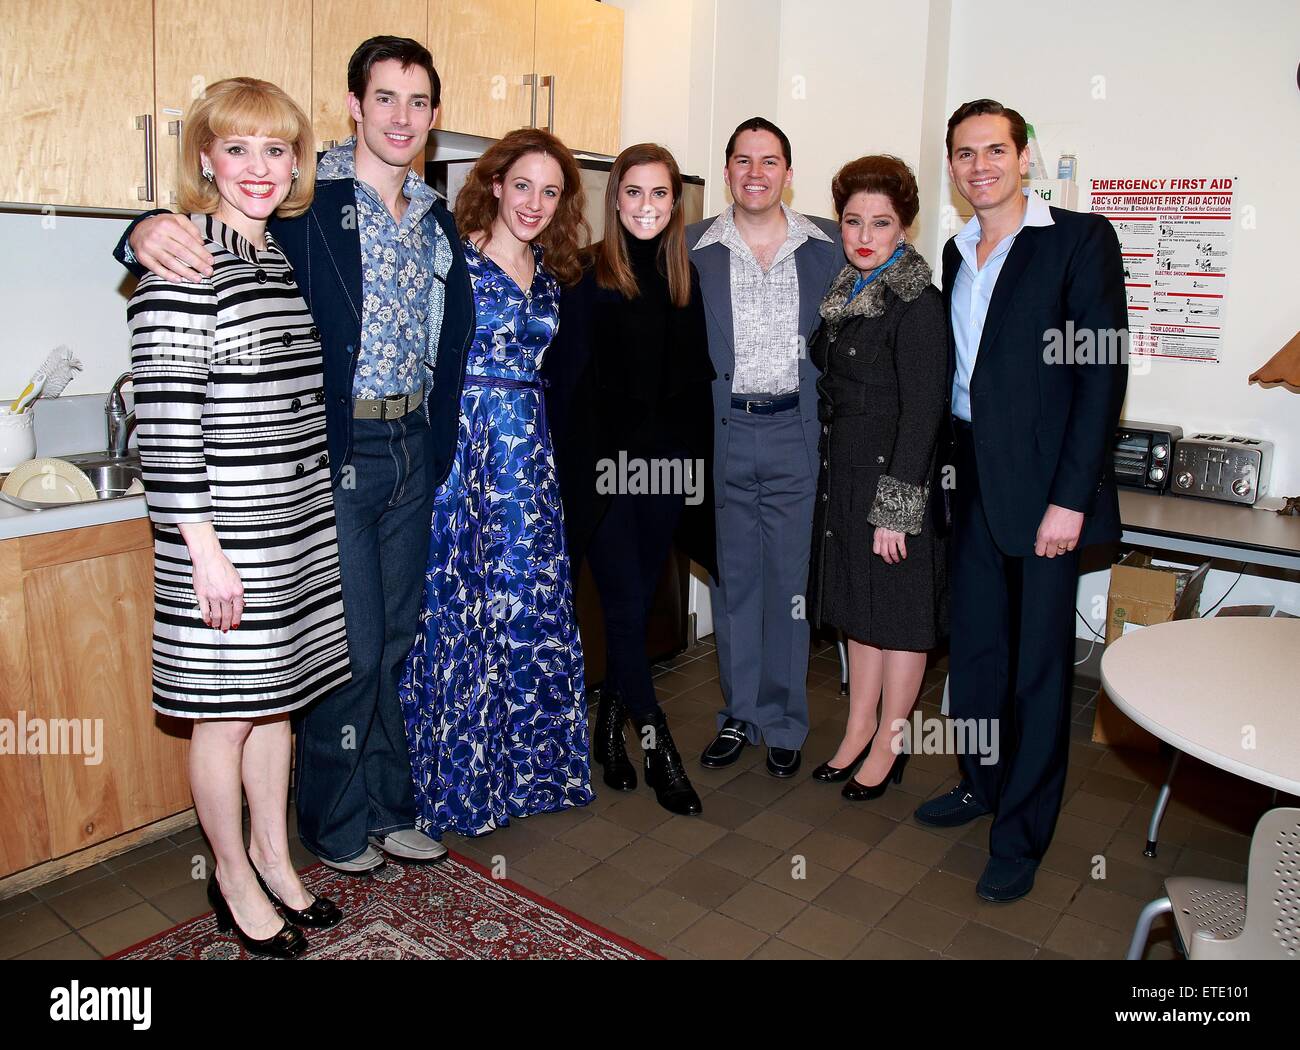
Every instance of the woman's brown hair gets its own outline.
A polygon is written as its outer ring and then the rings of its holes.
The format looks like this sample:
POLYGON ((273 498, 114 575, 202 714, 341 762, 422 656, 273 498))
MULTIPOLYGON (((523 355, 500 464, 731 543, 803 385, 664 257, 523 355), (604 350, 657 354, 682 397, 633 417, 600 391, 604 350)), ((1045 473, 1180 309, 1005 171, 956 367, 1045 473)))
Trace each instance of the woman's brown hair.
POLYGON ((691 288, 689 259, 687 254, 684 213, 681 206, 682 178, 674 157, 666 148, 652 143, 641 143, 627 148, 614 160, 606 190, 604 208, 604 238, 594 247, 596 279, 599 287, 616 290, 631 300, 640 294, 629 259, 621 222, 618 215, 618 202, 623 180, 628 170, 635 166, 658 163, 664 165, 668 172, 673 201, 672 211, 660 242, 658 253, 660 265, 668 280, 670 298, 674 306, 683 307, 689 302, 691 288))
POLYGON ((880 193, 888 198, 904 229, 911 226, 919 211, 919 192, 916 180, 909 166, 898 157, 890 155, 871 155, 847 162, 832 180, 832 194, 837 215, 841 215, 848 200, 858 192, 880 193))
POLYGON ((578 166, 568 148, 554 135, 541 129, 522 128, 511 132, 491 146, 477 161, 457 195, 455 214, 456 225, 463 236, 482 235, 484 247, 490 239, 499 203, 493 191, 494 184, 503 182, 510 169, 520 158, 535 152, 554 158, 561 170, 563 185, 555 215, 535 240, 545 251, 545 266, 563 285, 575 284, 581 275, 579 253, 583 244, 590 240, 591 232, 583 213, 585 200, 578 166))
POLYGON ((266 81, 236 76, 213 83, 189 108, 182 131, 181 158, 177 175, 177 203, 182 212, 214 214, 221 202, 217 187, 202 176, 201 153, 209 148, 216 139, 237 136, 256 136, 281 139, 292 146, 299 175, 276 211, 280 218, 291 218, 305 213, 313 199, 316 163, 312 124, 297 103, 279 87, 266 81))

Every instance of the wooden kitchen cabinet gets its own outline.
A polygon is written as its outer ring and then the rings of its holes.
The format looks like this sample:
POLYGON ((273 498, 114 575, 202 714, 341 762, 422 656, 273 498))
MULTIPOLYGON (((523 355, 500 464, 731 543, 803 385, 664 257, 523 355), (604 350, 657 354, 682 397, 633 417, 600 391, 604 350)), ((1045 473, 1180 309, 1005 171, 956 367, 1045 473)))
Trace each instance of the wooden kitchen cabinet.
POLYGON ((573 150, 610 154, 618 154, 622 88, 623 10, 592 0, 537 0, 535 67, 540 77, 550 81, 539 81, 538 126, 547 126, 573 150))
POLYGON ((525 83, 534 71, 534 28, 536 0, 428 0, 429 46, 442 82, 442 107, 437 127, 447 130, 497 139, 512 130, 529 124, 534 88, 525 83))
POLYGON ((275 82, 312 116, 317 144, 345 139, 352 130, 345 103, 347 59, 360 41, 380 33, 409 36, 428 44, 443 84, 439 129, 495 139, 531 122, 554 131, 574 150, 614 154, 619 148, 623 11, 595 0, 342 0, 182 0, 0 0, 0 114, 6 132, 0 138, 0 203, 133 210, 175 207, 179 152, 186 110, 209 84, 229 76, 250 76, 275 82))
MULTIPOLYGON (((8 741, 13 753, 0 754, 0 799, 4 799, 5 819, 0 820, 0 876, 25 868, 51 857, 39 760, 18 754, 18 741, 8 741)), ((27 645, 26 607, 23 594, 21 540, 0 541, 0 717, 15 734, 20 721, 35 710, 27 645)))
POLYGON ((444 97, 439 127, 446 130, 495 138, 530 123, 553 130, 571 149, 610 154, 618 153, 622 82, 623 10, 591 0, 429 0, 430 48, 443 81, 444 97))
MULTIPOLYGON (((313 0, 311 115, 318 148, 345 140, 354 133, 346 103, 348 61, 358 45, 376 34, 409 37, 428 45, 428 0, 368 0, 363 5, 351 0, 313 0)), ((435 55, 435 68, 443 75, 435 55)))
POLYGON ((151 166, 144 120, 154 112, 152 56, 153 0, 4 0, 0 12, 0 152, 0 201, 44 205, 131 209, 151 207, 145 193, 151 166))
POLYGON ((252 4, 238 0, 187 0, 181 3, 158 0, 154 7, 153 41, 159 208, 175 205, 176 174, 183 117, 193 99, 200 97, 207 86, 226 77, 245 76, 268 80, 283 89, 309 114, 312 107, 312 0, 261 0, 252 4))
POLYGON ((187 770, 189 724, 156 715, 151 706, 151 640, 153 620, 152 530, 147 518, 0 541, 0 675, 5 684, 0 716, 17 721, 21 710, 27 718, 101 721, 99 762, 85 754, 6 755, 0 763, 0 783, 7 799, 25 799, 26 819, 0 821, 0 876, 68 854, 182 812, 192 806, 187 770))

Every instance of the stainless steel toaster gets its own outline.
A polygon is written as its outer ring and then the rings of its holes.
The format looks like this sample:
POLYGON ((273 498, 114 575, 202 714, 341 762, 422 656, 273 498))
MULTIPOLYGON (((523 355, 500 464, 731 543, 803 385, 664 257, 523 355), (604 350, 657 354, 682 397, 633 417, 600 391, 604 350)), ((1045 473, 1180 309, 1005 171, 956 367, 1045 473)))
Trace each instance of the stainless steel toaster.
POLYGON ((1172 463, 1172 492, 1177 495, 1192 496, 1252 506, 1266 492, 1273 451, 1273 443, 1266 440, 1224 434, 1202 433, 1183 438, 1177 442, 1172 463))

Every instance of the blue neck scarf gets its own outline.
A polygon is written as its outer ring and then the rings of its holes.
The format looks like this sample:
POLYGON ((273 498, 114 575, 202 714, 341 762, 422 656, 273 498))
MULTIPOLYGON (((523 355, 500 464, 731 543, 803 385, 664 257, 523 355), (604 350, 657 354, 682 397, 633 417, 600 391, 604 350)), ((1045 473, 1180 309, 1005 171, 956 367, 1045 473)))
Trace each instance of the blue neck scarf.
POLYGON ((906 248, 906 244, 900 244, 885 263, 865 275, 860 274, 855 281, 849 300, 850 302, 887 269, 901 258, 906 248))

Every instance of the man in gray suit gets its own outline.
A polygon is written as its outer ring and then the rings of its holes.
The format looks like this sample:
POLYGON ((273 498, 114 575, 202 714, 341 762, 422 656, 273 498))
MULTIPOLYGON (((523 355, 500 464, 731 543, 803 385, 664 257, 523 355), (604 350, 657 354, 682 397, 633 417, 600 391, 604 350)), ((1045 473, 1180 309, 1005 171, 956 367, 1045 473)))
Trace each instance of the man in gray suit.
POLYGON ((819 468, 816 371, 806 352, 823 296, 844 261, 836 222, 807 217, 787 207, 780 198, 792 179, 790 142, 772 122, 757 116, 740 124, 726 145, 724 174, 734 203, 719 215, 688 227, 688 243, 701 280, 715 380, 715 492, 719 580, 710 593, 725 706, 719 717, 719 733, 700 758, 704 766, 716 769, 736 762, 747 743, 767 745, 767 770, 776 777, 794 776, 808 728, 806 681, 810 630, 804 612, 814 502, 819 468))

